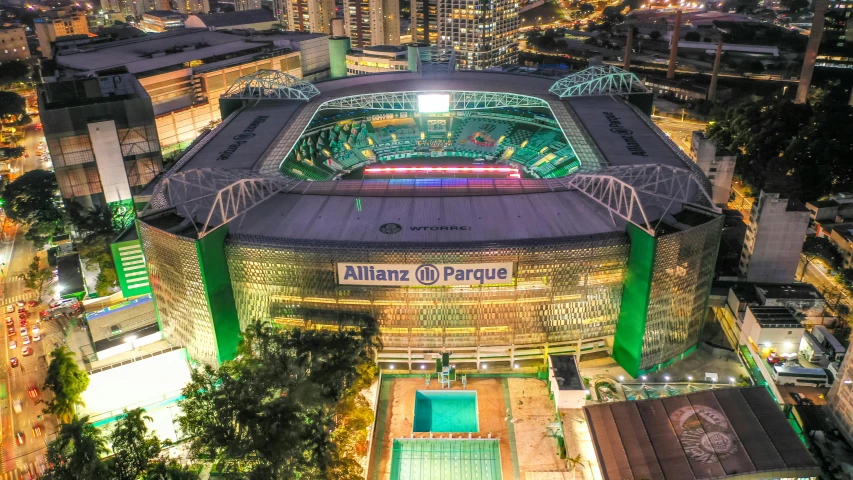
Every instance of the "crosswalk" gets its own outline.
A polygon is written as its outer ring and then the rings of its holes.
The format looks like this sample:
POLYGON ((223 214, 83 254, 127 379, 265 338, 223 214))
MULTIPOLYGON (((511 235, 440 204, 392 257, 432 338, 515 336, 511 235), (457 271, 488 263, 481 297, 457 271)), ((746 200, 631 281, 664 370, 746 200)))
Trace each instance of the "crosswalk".
POLYGON ((19 461, 17 467, 13 470, 0 473, 0 480, 18 480, 30 478, 34 479, 39 478, 38 471, 36 463, 32 462, 27 463, 19 461))

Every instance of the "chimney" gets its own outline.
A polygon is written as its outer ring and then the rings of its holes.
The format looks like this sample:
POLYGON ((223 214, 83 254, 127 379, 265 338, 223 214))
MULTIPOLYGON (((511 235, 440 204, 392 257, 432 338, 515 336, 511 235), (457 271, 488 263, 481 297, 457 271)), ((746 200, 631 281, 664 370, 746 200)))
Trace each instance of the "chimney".
POLYGON ((717 84, 722 52, 723 40, 721 36, 718 42, 713 68, 712 74, 711 81, 708 93, 708 101, 714 102, 716 98, 717 84))
POLYGON ((628 30, 625 49, 624 58, 623 68, 626 72, 630 70, 630 62, 632 50, 632 43, 634 26, 634 22, 630 20, 626 20, 626 23, 628 30))
POLYGON ((671 38, 671 49, 667 74, 667 79, 674 79, 678 45, 680 34, 682 12, 679 8, 676 13, 675 26, 671 38))
POLYGON ((806 102, 808 95, 811 82, 816 59, 821 40, 825 22, 825 13, 828 7, 829 0, 816 0, 814 16, 805 54, 796 95, 795 103, 801 104, 806 102))

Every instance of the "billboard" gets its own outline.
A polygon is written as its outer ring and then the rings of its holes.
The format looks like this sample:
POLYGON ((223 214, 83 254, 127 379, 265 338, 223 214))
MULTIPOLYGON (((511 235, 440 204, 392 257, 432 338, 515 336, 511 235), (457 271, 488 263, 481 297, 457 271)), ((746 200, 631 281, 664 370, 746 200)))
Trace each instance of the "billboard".
POLYGON ((453 264, 368 264, 340 263, 336 265, 338 284, 343 285, 391 286, 461 286, 507 284, 512 282, 513 276, 513 262, 502 262, 500 263, 453 264))
POLYGON ((418 94, 418 105, 419 113, 445 113, 449 112, 449 108, 450 94, 418 94))

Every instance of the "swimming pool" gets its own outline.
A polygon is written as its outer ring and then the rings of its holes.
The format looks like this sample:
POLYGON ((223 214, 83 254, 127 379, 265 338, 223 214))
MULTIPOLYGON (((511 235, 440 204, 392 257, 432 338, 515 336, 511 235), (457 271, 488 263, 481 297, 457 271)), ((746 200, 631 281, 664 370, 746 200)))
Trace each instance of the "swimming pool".
POLYGON ((479 427, 476 391, 420 390, 416 392, 413 431, 418 432, 479 432, 479 427))

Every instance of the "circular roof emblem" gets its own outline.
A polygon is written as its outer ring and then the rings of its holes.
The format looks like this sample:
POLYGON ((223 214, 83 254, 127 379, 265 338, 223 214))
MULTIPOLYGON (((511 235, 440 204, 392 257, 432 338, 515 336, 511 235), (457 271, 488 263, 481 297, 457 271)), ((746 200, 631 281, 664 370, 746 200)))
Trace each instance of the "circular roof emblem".
POLYGON ((388 234, 394 234, 399 233, 402 229, 402 225, 395 223, 388 223, 381 225, 379 229, 381 233, 388 234))
POLYGON ((440 275, 439 271, 437 267, 431 264, 425 264, 418 266, 415 272, 415 278, 420 284, 425 285, 432 285, 436 283, 439 279, 440 275))

